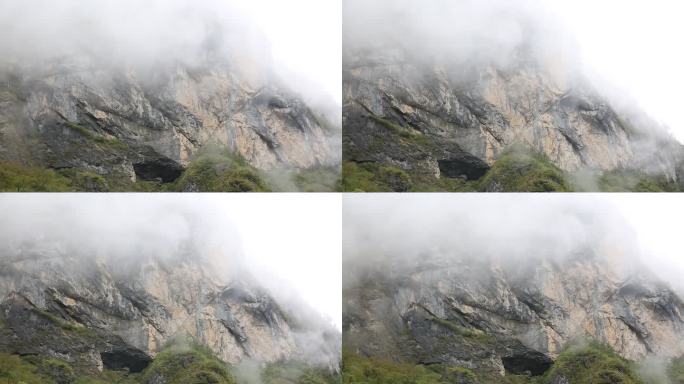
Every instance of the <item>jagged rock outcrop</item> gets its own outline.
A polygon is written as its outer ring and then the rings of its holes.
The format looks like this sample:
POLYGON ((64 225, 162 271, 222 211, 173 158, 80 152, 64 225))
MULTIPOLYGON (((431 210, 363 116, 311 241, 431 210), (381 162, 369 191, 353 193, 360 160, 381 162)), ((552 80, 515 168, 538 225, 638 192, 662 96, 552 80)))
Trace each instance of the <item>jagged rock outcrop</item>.
POLYGON ((99 62, 76 58, 57 60, 32 66, 4 65, 0 70, 0 159, 28 165, 62 170, 69 169, 91 172, 107 177, 133 182, 137 180, 160 180, 165 183, 175 180, 191 159, 204 147, 223 148, 246 159, 250 165, 265 171, 283 168, 299 170, 338 165, 341 156, 337 144, 339 131, 328 123, 323 113, 312 110, 301 97, 269 73, 248 76, 248 71, 258 71, 259 63, 224 59, 203 61, 192 65, 185 63, 166 63, 152 68, 104 64, 99 62))
POLYGON ((296 322, 300 315, 287 312, 264 290, 245 276, 235 278, 227 284, 221 282, 205 263, 189 258, 148 258, 141 256, 136 260, 109 260, 52 251, 25 251, 11 257, 2 255, 0 262, 0 351, 22 355, 32 354, 55 357, 76 365, 117 370, 125 368, 132 372, 140 372, 169 341, 190 337, 196 342, 207 346, 223 361, 237 363, 247 358, 268 362, 288 360, 299 360, 336 368, 339 357, 339 334, 312 320, 304 325, 296 322), (303 342, 300 333, 319 334, 320 346, 329 345, 325 355, 312 344, 303 342), (309 361, 308 356, 319 352, 316 362, 309 361))
POLYGON ((360 354, 425 365, 436 364, 465 367, 479 372, 541 375, 545 372, 565 346, 576 339, 594 339, 607 344, 623 357, 632 360, 640 360, 651 354, 666 357, 675 357, 684 353, 684 300, 656 278, 645 273, 628 273, 614 263, 588 253, 563 259, 538 258, 528 262, 467 258, 441 258, 425 256, 411 265, 389 257, 346 288, 344 294, 344 347, 360 354))
POLYGON ((677 180, 683 147, 661 127, 636 109, 626 108, 613 102, 570 65, 531 53, 535 48, 525 45, 519 46, 505 64, 474 58, 467 60, 449 60, 449 53, 416 51, 394 44, 345 45, 343 98, 344 160, 359 163, 374 163, 401 168, 416 179, 461 178, 476 180, 498 159, 506 148, 515 143, 521 143, 546 156, 553 164, 570 173, 580 170, 599 172, 621 169, 632 169, 677 180))

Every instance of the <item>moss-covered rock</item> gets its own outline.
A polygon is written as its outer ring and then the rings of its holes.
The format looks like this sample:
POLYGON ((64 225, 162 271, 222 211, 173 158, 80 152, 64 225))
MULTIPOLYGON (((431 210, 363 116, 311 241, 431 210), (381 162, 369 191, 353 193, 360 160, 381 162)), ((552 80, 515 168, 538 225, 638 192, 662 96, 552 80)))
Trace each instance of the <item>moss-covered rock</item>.
POLYGON ((183 174, 175 183, 172 189, 176 191, 187 192, 264 192, 271 191, 259 171, 237 156, 220 153, 206 153, 193 160, 183 174))
POLYGON ((640 384, 644 382, 638 377, 634 364, 618 355, 608 346, 596 342, 592 342, 586 345, 578 346, 572 345, 559 356, 552 367, 544 376, 543 383, 583 383, 606 384, 640 384))
POLYGON ((192 343, 188 345, 174 344, 170 345, 157 355, 154 360, 141 376, 140 382, 147 384, 159 383, 178 384, 234 384, 235 380, 229 370, 228 366, 213 355, 209 349, 200 345, 192 343))
POLYGON ((521 145, 517 144, 508 148, 494 163, 492 167, 479 182, 479 190, 489 192, 567 192, 572 190, 564 172, 553 164, 543 155, 521 145))

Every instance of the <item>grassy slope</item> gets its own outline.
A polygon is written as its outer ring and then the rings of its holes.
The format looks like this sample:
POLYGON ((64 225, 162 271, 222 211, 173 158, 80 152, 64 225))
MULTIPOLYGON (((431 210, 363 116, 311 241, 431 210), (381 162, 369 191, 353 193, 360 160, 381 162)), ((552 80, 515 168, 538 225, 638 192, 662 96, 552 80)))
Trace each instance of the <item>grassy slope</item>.
MULTIPOLYGON (((343 362, 343 384, 381 384, 400 383, 435 384, 450 383, 473 384, 548 384, 558 382, 604 384, 641 384, 645 382, 637 375, 637 368, 635 364, 619 356, 607 346, 593 342, 585 345, 570 347, 558 357, 554 365, 542 376, 534 377, 511 375, 493 377, 484 375, 465 367, 437 365, 428 366, 398 363, 382 359, 364 357, 345 351, 343 362), (568 381, 556 381, 563 377, 568 381)), ((667 374, 673 384, 684 383, 684 357, 671 361, 667 374)))
POLYGON ((533 192, 556 191, 570 191, 571 187, 562 171, 549 162, 545 157, 517 147, 513 147, 504 153, 495 163, 485 176, 476 181, 468 181, 461 179, 444 177, 428 181, 416 175, 411 175, 405 171, 398 168, 372 163, 359 164, 352 162, 345 162, 343 169, 343 186, 345 191, 362 191, 366 192, 387 191, 420 191, 435 192, 442 191, 461 192, 486 191, 494 188, 506 192, 526 191, 533 192), (424 181, 414 183, 412 179, 420 179, 424 181))
POLYGON ((224 363, 214 356, 208 348, 197 345, 193 345, 181 347, 175 345, 167 348, 156 356, 151 365, 141 374, 139 382, 143 383, 154 382, 162 382, 170 384, 200 384, 204 383, 227 384, 234 384, 235 380, 230 372, 228 365, 224 363))
POLYGON ((564 172, 550 162, 544 155, 530 151, 520 146, 512 146, 498 159, 487 173, 479 182, 479 188, 483 191, 496 187, 500 190, 506 192, 567 192, 572 190, 564 172))
MULTIPOLYGON (((105 370, 101 372, 78 370, 63 360, 33 356, 23 357, 0 353, 0 383, 51 384, 73 383, 78 384, 141 384, 156 383, 179 384, 252 384, 236 378, 232 372, 232 367, 217 358, 205 347, 194 344, 183 346, 173 344, 158 354, 150 365, 142 372, 138 374, 105 370)), ((339 384, 339 377, 324 370, 314 369, 300 363, 288 362, 266 364, 260 372, 262 384, 339 384)))
POLYGON ((93 172, 73 169, 55 170, 24 166, 16 163, 0 160, 0 192, 130 192, 196 191, 201 192, 265 192, 273 190, 296 190, 310 192, 340 191, 341 187, 339 167, 323 167, 314 169, 279 173, 279 178, 288 180, 281 184, 271 175, 267 175, 248 164, 245 160, 230 154, 218 152, 199 154, 175 182, 166 184, 150 181, 142 181, 132 182, 126 177, 119 175, 104 176, 93 172))
POLYGON ((244 160, 238 157, 219 153, 207 153, 199 156, 193 160, 179 179, 175 181, 170 188, 175 191, 227 192, 261 192, 270 191, 261 174, 244 160))
MULTIPOLYGON (((387 192, 391 191, 402 192, 406 191, 421 192, 472 192, 476 191, 529 192, 561 192, 584 191, 579 185, 573 182, 577 175, 566 173, 554 165, 544 156, 520 145, 513 145, 502 154, 492 167, 481 179, 474 181, 446 177, 427 179, 422 175, 415 175, 399 168, 375 163, 365 163, 345 162, 343 166, 343 190, 349 192, 387 192)), ((662 177, 624 170, 617 170, 595 175, 599 192, 676 192, 680 190, 677 184, 662 177)))
POLYGON ((571 347, 559 356, 552 367, 545 375, 545 384, 557 377, 566 377, 570 383, 618 384, 638 384, 643 383, 636 372, 636 366, 618 355, 608 346, 594 342, 585 346, 579 347, 571 347))

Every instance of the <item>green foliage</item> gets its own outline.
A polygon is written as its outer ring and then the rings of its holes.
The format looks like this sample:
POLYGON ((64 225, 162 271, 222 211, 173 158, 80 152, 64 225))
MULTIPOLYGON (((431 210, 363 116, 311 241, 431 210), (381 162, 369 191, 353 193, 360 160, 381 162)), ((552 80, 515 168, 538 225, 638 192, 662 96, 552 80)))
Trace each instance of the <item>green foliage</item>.
POLYGON ((66 126, 83 137, 94 142, 103 147, 108 148, 114 150, 124 150, 128 148, 127 144, 114 137, 107 137, 97 133, 94 131, 75 123, 69 122, 65 122, 65 126, 66 126))
POLYGON ((105 177, 96 173, 88 171, 75 170, 65 170, 61 172, 62 175, 69 178, 71 183, 71 188, 73 191, 96 192, 105 192, 110 190, 109 184, 105 177))
POLYGON ((155 377, 164 379, 156 381, 171 384, 234 384, 235 380, 232 376, 227 365, 212 354, 208 348, 197 344, 186 345, 172 344, 157 355, 154 360, 142 374, 141 382, 146 383, 151 381, 155 377))
POLYGON ((605 192, 675 192, 679 191, 678 185, 674 182, 668 180, 663 176, 655 176, 642 173, 635 171, 622 169, 603 173, 600 177, 598 182, 600 191, 605 192))
POLYGON ((46 379, 39 374, 36 366, 25 361, 18 356, 5 353, 0 353, 0 383, 14 383, 37 384, 45 383, 46 379))
POLYGON ((0 160, 0 191, 5 192, 61 192, 71 190, 70 180, 52 170, 29 167, 26 167, 19 164, 0 160))
POLYGON ((482 341, 489 341, 493 338, 480 330, 474 329, 470 329, 459 325, 451 321, 443 319, 436 317, 432 317, 431 320, 436 323, 442 326, 463 337, 475 339, 482 341))
POLYGON ((489 171, 480 180, 474 181, 444 177, 436 179, 425 175, 410 174, 398 168, 385 166, 375 163, 366 163, 344 162, 343 167, 343 191, 370 192, 408 191, 423 192, 460 192, 489 191, 493 190, 508 192, 563 192, 572 191, 572 187, 566 179, 564 172, 554 165, 543 155, 535 152, 520 145, 513 145, 497 160, 489 171))
POLYGON ((377 358, 367 358, 351 353, 344 352, 343 363, 342 380, 344 384, 354 384, 358 383, 371 384, 442 384, 441 375, 421 365, 396 363, 388 360, 377 358))
POLYGON ((50 378, 57 384, 71 384, 75 379, 74 369, 66 362, 62 360, 51 358, 46 358, 40 364, 38 370, 43 376, 50 378))
POLYGON ((684 356, 674 359, 673 359, 669 366, 667 370, 667 374, 669 378, 672 382, 672 384, 684 384, 684 356))
POLYGON ((209 153, 198 156, 193 160, 183 174, 175 183, 171 190, 180 191, 213 192, 266 192, 270 190, 260 173, 243 159, 236 156, 231 156, 227 154, 209 153))
POLYGON ((558 357, 553 366, 544 376, 544 383, 551 383, 558 377, 564 377, 571 383, 618 384, 639 384, 644 383, 637 375, 633 364, 618 355, 608 346, 594 341, 585 346, 571 346, 558 357))
POLYGON ((390 166, 379 165, 375 163, 366 163, 360 164, 353 162, 345 162, 343 165, 343 190, 349 192, 404 192, 410 190, 413 184, 410 176, 406 172, 399 168, 390 166))
POLYGON ((261 376, 263 384, 339 384, 339 376, 333 374, 326 370, 312 368, 302 363, 290 362, 269 363, 263 370, 261 376))
POLYGON ((495 190, 506 192, 568 192, 572 190, 562 170, 555 166, 543 155, 521 145, 516 144, 508 148, 480 181, 480 189, 484 191, 495 190))
POLYGON ((410 128, 406 128, 392 122, 386 119, 376 116, 372 114, 369 114, 369 118, 376 123, 380 125, 403 138, 407 139, 416 140, 420 142, 426 141, 425 135, 414 130, 410 128))
POLYGON ((105 370, 101 373, 97 374, 90 374, 83 376, 77 378, 74 382, 74 384, 137 384, 141 383, 139 380, 139 376, 134 374, 129 374, 126 372, 118 372, 105 370))
POLYGON ((307 192, 330 192, 341 191, 340 171, 339 167, 323 167, 314 169, 298 171, 294 176, 294 182, 298 191, 307 192))
POLYGON ((477 192, 479 186, 477 180, 466 180, 462 178, 452 178, 444 177, 436 179, 432 178, 428 180, 420 179, 416 180, 417 178, 413 175, 414 184, 410 191, 417 192, 477 192))
POLYGON ((0 383, 25 384, 60 384, 64 383, 85 384, 135 384, 140 383, 137 379, 137 375, 130 375, 125 372, 116 372, 106 370, 102 372, 92 371, 79 371, 66 361, 53 358, 46 358, 35 356, 22 357, 5 353, 0 353, 0 383))

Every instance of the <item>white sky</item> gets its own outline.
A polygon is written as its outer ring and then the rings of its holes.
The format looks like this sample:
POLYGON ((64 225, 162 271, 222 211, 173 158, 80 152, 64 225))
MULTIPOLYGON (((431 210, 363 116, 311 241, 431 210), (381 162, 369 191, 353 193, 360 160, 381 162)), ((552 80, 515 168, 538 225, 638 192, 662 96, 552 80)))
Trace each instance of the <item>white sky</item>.
MULTIPOLYGON (((341 331, 342 311, 341 307, 342 289, 342 200, 340 194, 313 193, 271 194, 216 194, 211 197, 226 210, 241 236, 244 252, 256 270, 262 270, 285 282, 299 293, 302 298, 334 323, 337 328, 341 331)), ((193 200, 202 196, 194 194, 193 200)))
POLYGON ((310 193, 237 194, 233 193, 213 194, 35 194, 9 193, 0 195, 0 245, 8 246, 23 239, 43 239, 47 235, 66 244, 72 243, 108 257, 136 257, 139 252, 163 256, 176 251, 190 239, 198 243, 198 249, 214 268, 226 268, 215 272, 220 276, 230 277, 237 259, 246 264, 247 270, 287 308, 297 311, 302 301, 341 331, 341 317, 342 267, 341 263, 342 215, 341 195, 310 193))
POLYGON ((673 284, 679 284, 680 289, 684 288, 684 283, 681 278, 684 274, 684 243, 682 239, 682 218, 684 218, 684 194, 650 194, 627 193, 623 194, 609 194, 601 197, 617 207, 635 230, 638 239, 642 245, 646 264, 652 267, 656 273, 661 275, 673 284))
POLYGON ((574 34, 582 52, 585 63, 600 75, 624 90, 637 100, 642 107, 655 119, 669 126, 672 132, 680 142, 684 142, 684 116, 681 105, 681 93, 684 88, 684 57, 683 50, 684 24, 681 20, 684 10, 684 3, 676 0, 544 0, 547 4, 563 18, 574 34))
POLYGON ((341 105, 342 93, 342 66, 342 9, 341 0, 238 0, 236 4, 250 14, 271 42, 274 56, 277 62, 282 63, 299 76, 306 76, 319 84, 341 105))

